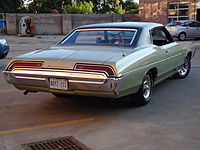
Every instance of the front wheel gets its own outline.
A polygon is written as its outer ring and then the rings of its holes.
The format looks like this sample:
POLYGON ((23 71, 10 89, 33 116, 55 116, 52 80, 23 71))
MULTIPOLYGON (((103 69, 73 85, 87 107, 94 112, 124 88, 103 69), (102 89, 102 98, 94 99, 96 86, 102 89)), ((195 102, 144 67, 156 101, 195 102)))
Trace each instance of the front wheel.
POLYGON ((185 78, 187 77, 190 71, 191 67, 191 60, 189 56, 188 55, 185 59, 184 64, 179 68, 177 72, 174 76, 174 78, 180 79, 185 78))
POLYGON ((142 106, 147 104, 147 102, 148 104, 150 100, 152 95, 153 85, 153 80, 151 72, 148 72, 144 77, 142 84, 140 88, 136 94, 134 94, 135 99, 134 101, 137 106, 142 106))

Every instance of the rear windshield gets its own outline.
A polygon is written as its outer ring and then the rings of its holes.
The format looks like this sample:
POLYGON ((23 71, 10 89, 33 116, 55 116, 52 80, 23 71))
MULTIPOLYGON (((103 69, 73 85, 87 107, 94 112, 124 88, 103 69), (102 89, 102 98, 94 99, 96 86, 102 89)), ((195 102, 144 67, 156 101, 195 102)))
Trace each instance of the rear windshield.
POLYGON ((65 39, 58 44, 61 45, 85 45, 110 46, 128 46, 132 45, 134 38, 136 34, 136 30, 134 29, 114 29, 107 28, 109 29, 103 28, 105 29, 78 29, 75 31, 65 39))

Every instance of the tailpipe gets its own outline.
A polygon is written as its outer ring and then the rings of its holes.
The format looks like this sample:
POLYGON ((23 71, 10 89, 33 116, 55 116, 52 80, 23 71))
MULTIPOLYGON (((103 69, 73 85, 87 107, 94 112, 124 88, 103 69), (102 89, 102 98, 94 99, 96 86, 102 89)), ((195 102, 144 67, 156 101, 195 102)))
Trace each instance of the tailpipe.
POLYGON ((24 95, 26 95, 31 92, 31 93, 35 93, 39 91, 34 91, 26 90, 24 93, 24 95))

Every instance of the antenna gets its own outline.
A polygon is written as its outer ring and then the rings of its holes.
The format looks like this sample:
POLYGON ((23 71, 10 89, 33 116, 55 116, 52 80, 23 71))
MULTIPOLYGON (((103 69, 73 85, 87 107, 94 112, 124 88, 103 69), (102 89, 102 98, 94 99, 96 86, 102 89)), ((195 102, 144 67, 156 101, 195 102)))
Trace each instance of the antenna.
POLYGON ((121 48, 122 55, 124 58, 125 55, 122 47, 119 48, 121 48))

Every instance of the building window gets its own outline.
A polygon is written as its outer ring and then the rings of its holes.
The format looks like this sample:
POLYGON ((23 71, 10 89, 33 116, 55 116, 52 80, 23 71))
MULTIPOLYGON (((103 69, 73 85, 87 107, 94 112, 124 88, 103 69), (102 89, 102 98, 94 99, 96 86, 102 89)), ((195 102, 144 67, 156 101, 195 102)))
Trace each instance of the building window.
POLYGON ((188 15, 189 9, 189 3, 187 2, 172 2, 174 3, 169 3, 168 6, 168 18, 169 22, 179 20, 187 20, 189 19, 188 15))

